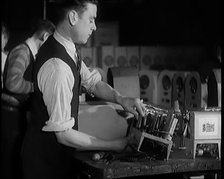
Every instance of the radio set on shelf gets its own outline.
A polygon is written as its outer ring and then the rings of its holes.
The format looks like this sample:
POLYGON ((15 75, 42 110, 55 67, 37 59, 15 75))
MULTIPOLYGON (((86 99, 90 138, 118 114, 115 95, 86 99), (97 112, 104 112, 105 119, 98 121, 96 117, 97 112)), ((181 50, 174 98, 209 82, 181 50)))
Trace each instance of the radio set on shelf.
POLYGON ((164 159, 168 160, 171 150, 173 142, 172 140, 172 136, 176 127, 178 120, 175 116, 176 116, 176 111, 172 110, 163 109, 161 108, 149 105, 146 105, 147 110, 147 114, 143 117, 140 116, 138 120, 135 120, 135 118, 132 118, 130 125, 129 123, 128 133, 132 131, 135 135, 138 142, 137 150, 140 152, 143 152, 147 154, 147 155, 156 159, 164 159))
POLYGON ((196 111, 188 111, 189 123, 188 125, 190 132, 188 137, 184 137, 184 143, 186 150, 186 156, 194 159, 198 157, 207 158, 214 158, 221 159, 221 108, 206 108, 208 109, 204 109, 196 111))

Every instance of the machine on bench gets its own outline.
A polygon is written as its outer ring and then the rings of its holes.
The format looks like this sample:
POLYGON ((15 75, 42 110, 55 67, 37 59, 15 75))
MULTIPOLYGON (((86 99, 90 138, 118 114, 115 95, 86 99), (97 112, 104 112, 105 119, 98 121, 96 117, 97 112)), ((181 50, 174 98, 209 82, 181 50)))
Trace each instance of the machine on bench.
POLYGON ((171 150, 173 142, 172 139, 173 134, 177 124, 178 120, 177 116, 180 112, 177 110, 169 109, 171 110, 164 109, 150 105, 146 105, 147 111, 147 115, 146 113, 145 117, 140 116, 138 120, 134 118, 132 118, 128 129, 127 134, 134 133, 138 142, 138 144, 136 148, 139 152, 143 152, 152 157, 156 159, 164 159, 168 160, 171 150))

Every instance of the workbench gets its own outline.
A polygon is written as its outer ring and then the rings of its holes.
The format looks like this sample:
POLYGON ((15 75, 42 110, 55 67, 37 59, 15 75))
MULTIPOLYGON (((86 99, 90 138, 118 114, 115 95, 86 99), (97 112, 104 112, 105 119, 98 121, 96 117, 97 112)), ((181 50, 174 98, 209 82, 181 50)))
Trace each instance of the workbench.
MULTIPOLYGON (((199 175, 208 176, 203 178, 216 178, 221 179, 221 159, 207 158, 186 159, 179 151, 171 152, 170 158, 167 160, 160 160, 138 161, 130 162, 119 160, 113 160, 109 163, 105 163, 104 161, 94 161, 92 158, 94 153, 93 151, 75 152, 74 157, 76 164, 76 166, 82 177, 79 178, 103 179, 112 178, 147 178, 154 178, 154 176, 175 174, 179 174, 179 176, 184 176, 181 178, 189 178, 189 176, 195 176, 199 175)), ((123 154, 113 154, 120 156, 123 154)))

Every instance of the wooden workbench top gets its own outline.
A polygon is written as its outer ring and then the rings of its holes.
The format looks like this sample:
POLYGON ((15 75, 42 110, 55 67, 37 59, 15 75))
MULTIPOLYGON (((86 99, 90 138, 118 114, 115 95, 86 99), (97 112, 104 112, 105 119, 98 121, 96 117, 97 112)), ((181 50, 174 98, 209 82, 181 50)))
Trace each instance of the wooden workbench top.
POLYGON ((189 172, 198 172, 221 171, 221 160, 218 159, 204 158, 188 159, 183 157, 182 152, 176 151, 171 153, 169 160, 142 160, 128 161, 122 160, 123 156, 128 154, 112 154, 116 157, 111 162, 107 163, 104 161, 96 161, 92 160, 94 152, 77 152, 74 156, 76 162, 79 169, 91 178, 117 178, 137 176, 142 176, 162 174, 182 173, 189 172))

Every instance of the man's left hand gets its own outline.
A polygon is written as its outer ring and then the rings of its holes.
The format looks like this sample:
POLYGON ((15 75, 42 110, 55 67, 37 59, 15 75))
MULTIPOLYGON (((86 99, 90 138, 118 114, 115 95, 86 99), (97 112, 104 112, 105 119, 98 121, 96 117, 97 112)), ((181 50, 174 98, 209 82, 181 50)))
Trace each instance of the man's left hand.
POLYGON ((121 104, 124 109, 125 110, 133 114, 134 114, 134 115, 136 118, 137 120, 140 113, 141 116, 145 116, 146 111, 145 104, 143 104, 143 100, 142 102, 139 98, 123 97, 122 102, 122 104, 121 104))

